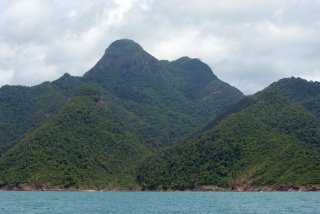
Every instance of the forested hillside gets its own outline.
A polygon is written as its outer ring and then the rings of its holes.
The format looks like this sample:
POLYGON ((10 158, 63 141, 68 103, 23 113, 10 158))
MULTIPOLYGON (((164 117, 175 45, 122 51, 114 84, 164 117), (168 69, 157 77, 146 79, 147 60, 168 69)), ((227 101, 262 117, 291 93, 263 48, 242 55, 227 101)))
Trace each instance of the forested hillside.
POLYGON ((230 114, 220 121, 214 128, 177 145, 171 147, 149 158, 141 165, 138 179, 144 189, 191 189, 203 186, 216 186, 241 189, 247 189, 258 186, 275 186, 283 184, 287 184, 299 186, 320 184, 320 150, 319 139, 320 121, 316 116, 298 104, 292 102, 280 95, 267 93, 257 98, 255 102, 245 102, 253 104, 246 107, 240 101, 241 110, 230 114))
POLYGON ((290 77, 292 78, 285 78, 278 81, 270 85, 270 86, 263 90, 263 92, 275 92, 280 94, 291 100, 300 104, 313 113, 319 117, 320 117, 320 83, 316 81, 314 82, 305 80, 301 78, 290 77))
MULTIPOLYGON (((224 112, 209 122, 206 127, 201 130, 205 131, 210 129, 217 125, 220 121, 230 114, 233 113, 239 112, 258 101, 258 98, 263 96, 269 93, 278 94, 283 96, 293 102, 297 103, 311 112, 317 117, 320 118, 320 86, 318 82, 314 82, 305 80, 301 78, 290 77, 292 78, 285 78, 273 83, 269 86, 263 90, 251 96, 247 96, 242 99, 237 103, 233 105, 224 112)), ((284 110, 280 110, 286 113, 288 116, 288 112, 284 110)), ((282 118, 286 118, 283 115, 282 118)))
POLYGON ((9 143, 17 139, 31 129, 54 113, 57 109, 61 108, 67 100, 67 98, 57 92, 53 86, 48 81, 37 86, 32 87, 16 86, 5 86, 1 87, 0 92, 0 156, 1 154, 1 146, 8 146, 9 143))
POLYGON ((144 156, 150 152, 141 144, 136 136, 129 132, 125 125, 114 115, 103 101, 99 92, 90 87, 81 87, 57 113, 43 123, 40 127, 29 133, 24 137, 12 148, 3 155, 0 159, 0 185, 8 188, 20 186, 20 187, 27 186, 35 188, 48 188, 52 187, 69 188, 90 188, 97 189, 121 187, 130 188, 137 188, 134 170, 137 163, 144 156))

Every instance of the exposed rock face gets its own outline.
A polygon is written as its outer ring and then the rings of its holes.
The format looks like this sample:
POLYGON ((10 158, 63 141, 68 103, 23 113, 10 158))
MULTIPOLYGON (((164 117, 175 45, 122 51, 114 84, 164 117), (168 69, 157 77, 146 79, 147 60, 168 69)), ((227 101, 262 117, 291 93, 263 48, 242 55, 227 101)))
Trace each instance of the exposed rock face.
POLYGON ((198 187, 193 190, 196 191, 250 191, 248 192, 253 191, 253 192, 260 191, 293 191, 320 191, 320 186, 300 186, 285 184, 278 186, 267 186, 255 187, 243 185, 244 186, 238 186, 234 188, 225 188, 213 186, 208 186, 198 187))
MULTIPOLYGON (((259 187, 245 186, 239 186, 235 188, 228 187, 226 188, 215 186, 208 186, 196 187, 192 190, 178 189, 169 189, 166 191, 204 191, 225 192, 233 191, 235 192, 239 192, 243 191, 248 192, 257 192, 261 191, 266 192, 286 191, 290 192, 297 191, 320 191, 320 186, 298 186, 286 184, 276 186, 263 186, 259 187)), ((17 187, 7 186, 0 187, 0 190, 5 191, 81 191, 92 190, 96 188, 92 188, 88 189, 84 188, 77 189, 71 188, 66 188, 61 185, 57 186, 52 186, 46 185, 44 186, 40 185, 36 188, 31 185, 23 184, 17 187)), ((137 188, 108 188, 106 189, 102 189, 102 191, 142 191, 137 188)), ((153 191, 164 191, 162 190, 150 190, 153 191)), ((151 191, 146 189, 145 191, 151 191)))

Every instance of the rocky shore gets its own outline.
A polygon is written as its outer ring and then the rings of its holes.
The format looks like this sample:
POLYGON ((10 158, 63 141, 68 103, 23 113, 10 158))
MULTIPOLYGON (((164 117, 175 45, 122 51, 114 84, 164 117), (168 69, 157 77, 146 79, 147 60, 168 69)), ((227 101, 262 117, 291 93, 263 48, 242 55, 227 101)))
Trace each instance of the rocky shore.
MULTIPOLYGON (((175 189, 161 190, 142 190, 145 191, 155 192, 164 191, 171 192, 182 191, 207 192, 205 191, 220 192, 269 192, 286 191, 290 192, 299 191, 320 191, 320 186, 313 185, 299 186, 287 184, 276 186, 267 186, 255 187, 249 186, 229 187, 227 188, 215 186, 203 186, 192 189, 179 190, 175 189)), ((90 189, 82 188, 77 189, 73 188, 64 188, 63 186, 47 187, 40 186, 36 188, 26 185, 22 185, 18 187, 6 186, 1 187, 0 190, 5 191, 103 191, 110 192, 108 191, 117 192, 132 192, 143 191, 138 188, 108 188, 99 190, 94 188, 90 189)))
POLYGON ((66 188, 62 186, 53 186, 55 187, 47 186, 40 186, 36 188, 32 186, 26 185, 22 185, 17 187, 8 186, 4 186, 0 188, 0 192, 1 190, 4 191, 88 191, 86 192, 95 191, 112 191, 119 192, 124 191, 122 192, 135 191, 141 191, 140 189, 136 188, 108 188, 104 189, 90 188, 81 188, 77 189, 73 188, 66 188))
POLYGON ((277 186, 264 186, 258 187, 246 186, 242 186, 230 188, 225 188, 213 186, 207 186, 199 187, 192 190, 195 191, 227 191, 242 192, 240 191, 249 192, 261 192, 259 191, 268 192, 274 191, 272 192, 279 191, 320 191, 320 186, 316 186, 312 185, 308 186, 300 186, 285 184, 277 186))

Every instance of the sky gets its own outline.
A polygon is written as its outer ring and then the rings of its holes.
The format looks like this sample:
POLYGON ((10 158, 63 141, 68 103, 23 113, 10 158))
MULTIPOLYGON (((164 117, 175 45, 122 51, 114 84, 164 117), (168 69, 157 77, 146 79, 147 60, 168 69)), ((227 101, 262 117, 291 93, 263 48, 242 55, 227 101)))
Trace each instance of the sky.
POLYGON ((141 45, 143 49, 158 59, 163 59, 172 61, 184 56, 200 58, 204 63, 208 64, 218 78, 241 90, 246 95, 253 94, 282 78, 291 77, 299 77, 312 81, 320 81, 320 0, 162 0, 11 0, 0 0, 0 86, 7 85, 23 85, 30 86, 57 79, 66 73, 76 76, 81 76, 96 64, 103 55, 105 50, 113 41, 124 38, 131 39, 141 45))

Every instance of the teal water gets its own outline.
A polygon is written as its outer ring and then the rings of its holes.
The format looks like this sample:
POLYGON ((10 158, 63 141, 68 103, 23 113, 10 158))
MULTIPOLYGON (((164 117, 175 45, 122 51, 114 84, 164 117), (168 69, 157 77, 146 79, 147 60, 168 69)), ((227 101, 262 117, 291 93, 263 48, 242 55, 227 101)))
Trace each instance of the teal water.
POLYGON ((30 214, 45 213, 53 214, 75 213, 79 214, 86 213, 118 213, 116 214, 127 213, 197 213, 278 213, 320 213, 320 192, 12 192, 0 191, 0 213, 30 214))

